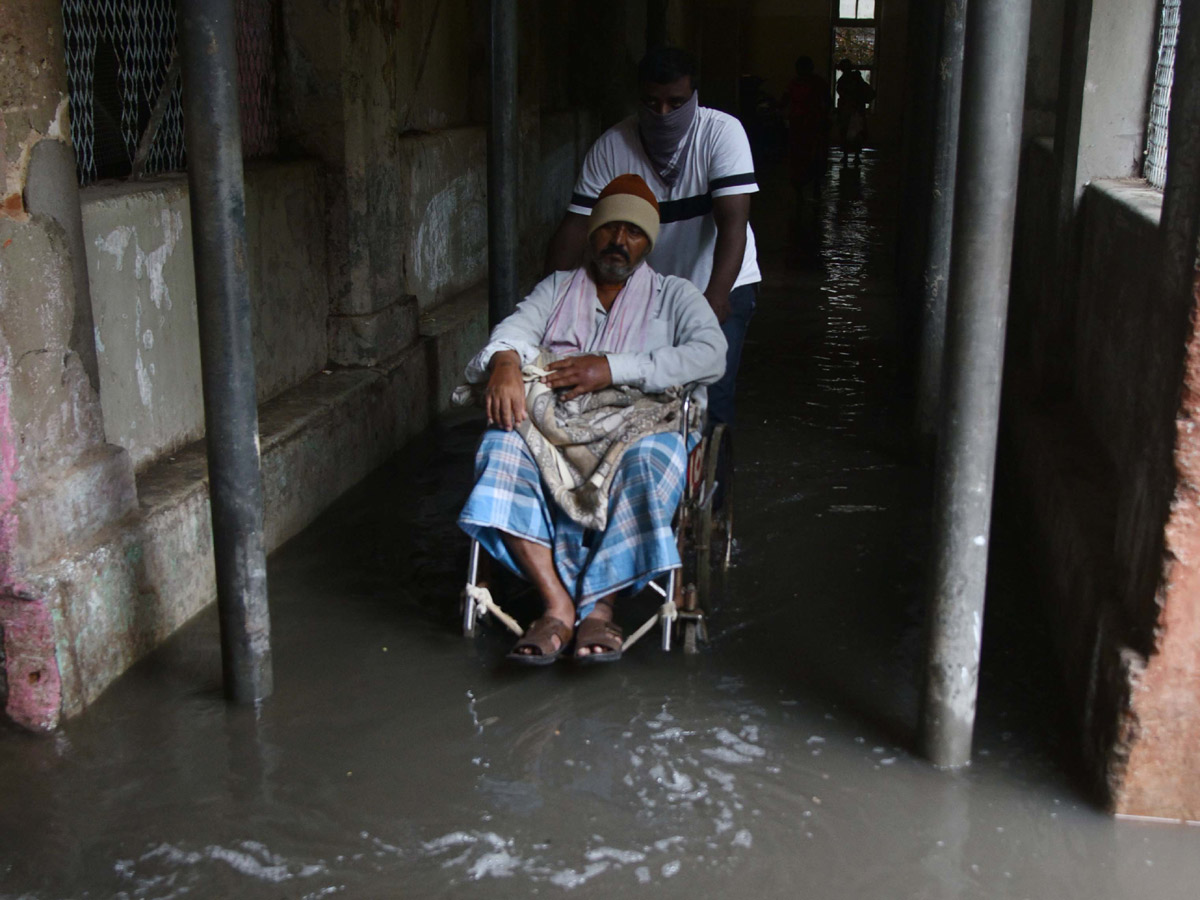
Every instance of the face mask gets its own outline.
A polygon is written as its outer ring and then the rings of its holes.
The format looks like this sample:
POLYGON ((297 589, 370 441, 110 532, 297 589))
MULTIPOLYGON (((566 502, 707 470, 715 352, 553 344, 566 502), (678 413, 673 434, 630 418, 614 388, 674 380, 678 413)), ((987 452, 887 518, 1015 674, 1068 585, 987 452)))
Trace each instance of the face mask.
POLYGON ((679 174, 686 141, 698 107, 698 92, 694 90, 688 101, 678 108, 664 115, 657 114, 643 106, 639 107, 639 131, 644 147, 651 162, 667 185, 673 185, 679 174))

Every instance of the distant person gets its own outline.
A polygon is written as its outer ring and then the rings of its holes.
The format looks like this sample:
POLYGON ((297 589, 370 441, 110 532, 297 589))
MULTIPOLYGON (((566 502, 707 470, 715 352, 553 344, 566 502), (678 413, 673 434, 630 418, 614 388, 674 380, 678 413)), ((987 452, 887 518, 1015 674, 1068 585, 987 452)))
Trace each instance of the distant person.
POLYGON ((709 421, 734 423, 734 387, 741 351, 761 280, 753 232, 749 225, 750 194, 758 190, 749 140, 741 123, 731 115, 699 105, 695 79, 696 61, 689 53, 677 48, 661 47, 649 50, 638 66, 638 112, 603 133, 589 150, 566 213, 548 246, 546 272, 569 270, 579 267, 586 242, 589 214, 603 188, 620 173, 634 173, 646 180, 662 207, 662 226, 650 262, 658 272, 688 279, 701 289, 720 323, 728 344, 724 377, 708 390, 709 421))
POLYGON ((853 153, 853 165, 861 164, 861 154, 866 135, 866 125, 867 109, 874 98, 875 93, 849 59, 842 59, 837 65, 842 74, 837 83, 836 91, 838 99, 837 117, 842 153, 842 163, 847 164, 849 155, 853 153))
POLYGON ((811 187, 814 199, 819 195, 821 180, 826 172, 830 129, 831 95, 829 82, 815 73, 813 60, 807 56, 800 56, 795 63, 795 76, 788 84, 785 93, 787 108, 789 161, 791 178, 799 199, 803 199, 805 191, 811 187))

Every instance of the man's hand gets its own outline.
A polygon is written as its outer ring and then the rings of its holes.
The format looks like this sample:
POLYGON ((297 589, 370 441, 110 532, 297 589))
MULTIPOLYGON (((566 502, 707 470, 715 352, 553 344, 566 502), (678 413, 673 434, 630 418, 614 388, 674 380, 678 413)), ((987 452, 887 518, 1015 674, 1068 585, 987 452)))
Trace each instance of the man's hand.
POLYGON ((710 286, 710 290, 706 297, 710 305, 720 324, 724 324, 732 312, 728 291, 719 291, 713 290, 710 286))
POLYGON ((525 387, 522 375, 519 355, 515 351, 505 350, 494 354, 489 364, 491 374, 484 395, 484 405, 489 425, 496 425, 510 431, 526 419, 525 387))
POLYGON ((602 355, 583 355, 555 361, 547 365, 552 373, 541 380, 553 389, 570 389, 561 398, 568 401, 582 394, 604 389, 612 384, 611 372, 607 358, 602 355))
POLYGON ((736 194, 718 197, 713 199, 713 217, 718 232, 714 249, 712 272, 704 293, 719 322, 723 324, 732 313, 728 298, 742 266, 747 240, 747 225, 750 209, 750 194, 736 194))

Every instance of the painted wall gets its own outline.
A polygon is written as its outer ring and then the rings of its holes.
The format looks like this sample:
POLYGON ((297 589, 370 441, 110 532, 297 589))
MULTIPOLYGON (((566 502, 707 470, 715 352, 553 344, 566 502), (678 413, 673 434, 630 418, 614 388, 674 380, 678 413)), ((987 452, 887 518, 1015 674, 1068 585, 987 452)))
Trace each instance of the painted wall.
MULTIPOLYGON (((97 186, 83 191, 84 223, 101 378, 101 397, 107 441, 128 449, 137 467, 204 435, 190 213, 185 178, 176 177, 151 184, 97 186)), ((327 359, 326 324, 328 313, 322 191, 315 163, 255 164, 246 171, 246 222, 251 264, 249 270, 257 386, 260 402, 275 396, 324 368, 327 359)))

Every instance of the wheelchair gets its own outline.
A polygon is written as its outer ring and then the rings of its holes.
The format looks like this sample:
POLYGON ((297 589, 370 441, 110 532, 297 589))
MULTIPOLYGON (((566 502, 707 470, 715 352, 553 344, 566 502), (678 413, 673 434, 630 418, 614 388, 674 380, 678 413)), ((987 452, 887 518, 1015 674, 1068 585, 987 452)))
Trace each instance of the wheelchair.
MULTIPOLYGON (((654 613, 622 642, 625 652, 656 626, 661 629, 661 648, 670 652, 674 639, 680 636, 685 654, 698 653, 700 643, 708 641, 707 620, 711 613, 714 588, 714 569, 720 578, 731 567, 733 544, 733 440, 726 425, 700 422, 700 439, 688 455, 684 492, 674 518, 673 529, 683 567, 662 573, 650 581, 647 589, 656 592, 663 601, 654 613)), ((485 572, 492 562, 475 539, 471 540, 466 586, 461 593, 462 626, 464 637, 474 638, 483 619, 490 614, 519 637, 525 631, 513 617, 500 608, 492 596, 485 572)), ((692 419, 693 396, 690 390, 683 398, 680 430, 686 445, 692 419)))

